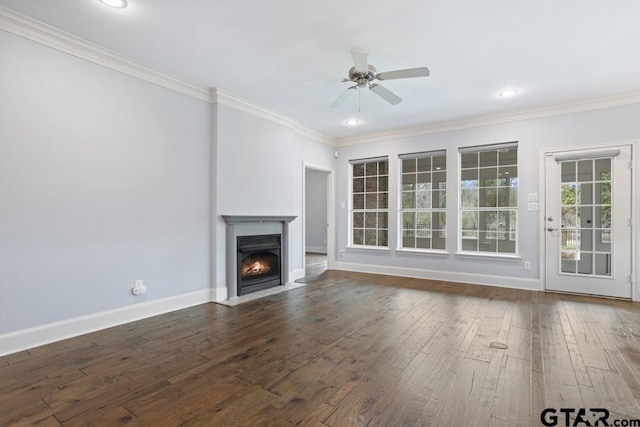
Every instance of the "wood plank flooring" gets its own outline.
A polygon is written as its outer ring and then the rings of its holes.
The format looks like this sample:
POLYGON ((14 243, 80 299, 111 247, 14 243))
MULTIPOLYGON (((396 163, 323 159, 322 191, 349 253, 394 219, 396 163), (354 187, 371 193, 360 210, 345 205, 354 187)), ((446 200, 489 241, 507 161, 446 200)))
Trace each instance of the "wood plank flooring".
POLYGON ((268 426, 299 425, 338 426, 489 426, 540 425, 540 412, 546 408, 607 408, 614 419, 640 419, 640 304, 614 300, 335 271, 327 271, 307 280, 308 286, 231 307, 208 303, 0 358, 0 426, 40 425, 44 426, 127 425, 150 426, 268 426), (509 344, 504 351, 488 346, 493 340, 509 344))

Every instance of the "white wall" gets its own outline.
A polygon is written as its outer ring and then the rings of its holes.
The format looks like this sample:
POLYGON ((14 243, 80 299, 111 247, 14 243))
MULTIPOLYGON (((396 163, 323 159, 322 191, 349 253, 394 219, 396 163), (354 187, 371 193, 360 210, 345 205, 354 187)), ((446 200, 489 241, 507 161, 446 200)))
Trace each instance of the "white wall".
POLYGON ((0 219, 0 333, 11 331, 210 288, 210 195, 209 180, 210 104, 168 90, 0 31, 0 219), (143 279, 148 288, 147 296, 135 297, 129 291, 135 279, 143 279))
POLYGON ((306 251, 325 253, 327 252, 327 172, 306 168, 305 173, 305 241, 306 251))
POLYGON ((336 169, 337 268, 433 278, 539 289, 540 248, 539 230, 542 225, 541 212, 527 212, 527 193, 540 192, 539 160, 541 149, 594 145, 640 138, 640 105, 618 107, 510 123, 465 129, 342 147, 336 169), (519 141, 518 163, 519 167, 519 242, 521 259, 532 263, 531 271, 525 271, 520 261, 500 261, 489 259, 468 259, 454 255, 457 249, 458 147, 505 142, 519 141), (447 244, 450 254, 446 256, 400 254, 396 252, 399 201, 397 196, 398 178, 398 154, 441 149, 447 149, 447 173, 448 235, 447 244), (391 251, 382 252, 348 249, 349 160, 388 155, 390 162, 390 231, 389 242, 391 251))

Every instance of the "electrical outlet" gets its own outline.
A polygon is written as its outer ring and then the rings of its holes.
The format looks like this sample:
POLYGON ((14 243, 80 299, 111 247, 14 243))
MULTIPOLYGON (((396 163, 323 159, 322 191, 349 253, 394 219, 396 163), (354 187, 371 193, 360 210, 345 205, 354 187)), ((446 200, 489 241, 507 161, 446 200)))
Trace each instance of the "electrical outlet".
POLYGON ((531 270, 531 263, 528 261, 524 261, 523 266, 524 270, 531 270))
POLYGON ((132 294, 137 296, 145 294, 147 290, 146 286, 144 284, 143 280, 134 280, 134 285, 132 289, 132 294))

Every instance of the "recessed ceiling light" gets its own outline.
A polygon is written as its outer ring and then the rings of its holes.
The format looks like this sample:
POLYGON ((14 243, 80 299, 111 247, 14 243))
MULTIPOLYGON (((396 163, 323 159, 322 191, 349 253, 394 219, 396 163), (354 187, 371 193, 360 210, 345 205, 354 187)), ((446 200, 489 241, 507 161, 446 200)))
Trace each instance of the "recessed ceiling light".
POLYGON ((98 0, 102 3, 115 8, 126 8, 128 4, 126 0, 98 0))
POLYGON ((502 91, 497 94, 501 97, 511 97, 516 95, 517 93, 518 95, 518 90, 514 89, 507 89, 502 91))
POLYGON ((346 124, 350 126, 354 126, 359 124, 360 122, 358 120, 354 119, 349 119, 345 121, 345 125, 346 124))

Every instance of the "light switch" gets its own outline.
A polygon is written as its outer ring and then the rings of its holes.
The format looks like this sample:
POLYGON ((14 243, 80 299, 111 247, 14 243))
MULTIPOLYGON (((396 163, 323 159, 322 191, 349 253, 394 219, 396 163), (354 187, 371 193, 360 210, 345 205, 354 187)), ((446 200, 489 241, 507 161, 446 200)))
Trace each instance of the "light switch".
POLYGON ((528 205, 528 211, 537 211, 539 210, 539 206, 538 202, 529 202, 528 205))
POLYGON ((528 202, 539 202, 538 193, 528 193, 528 202))

